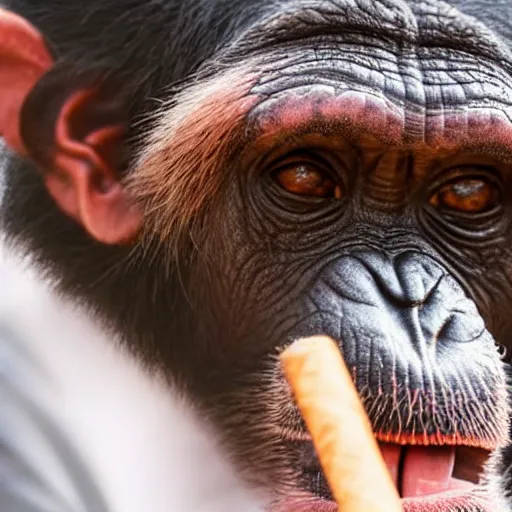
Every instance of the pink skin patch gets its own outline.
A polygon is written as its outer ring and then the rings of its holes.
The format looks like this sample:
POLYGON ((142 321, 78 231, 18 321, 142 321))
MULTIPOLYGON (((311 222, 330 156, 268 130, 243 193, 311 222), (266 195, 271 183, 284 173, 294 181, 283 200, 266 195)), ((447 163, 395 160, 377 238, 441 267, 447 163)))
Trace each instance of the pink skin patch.
POLYGON ((437 150, 455 150, 465 147, 485 146, 512 150, 512 124, 503 112, 489 107, 470 107, 439 112, 417 113, 408 111, 389 101, 372 94, 354 91, 346 91, 336 96, 321 90, 316 93, 314 87, 311 92, 303 95, 291 93, 277 100, 270 100, 259 105, 250 115, 250 120, 256 124, 259 133, 258 140, 272 140, 277 137, 298 132, 317 125, 324 127, 339 127, 353 138, 359 135, 371 136, 382 142, 396 147, 411 146, 428 146, 437 150))

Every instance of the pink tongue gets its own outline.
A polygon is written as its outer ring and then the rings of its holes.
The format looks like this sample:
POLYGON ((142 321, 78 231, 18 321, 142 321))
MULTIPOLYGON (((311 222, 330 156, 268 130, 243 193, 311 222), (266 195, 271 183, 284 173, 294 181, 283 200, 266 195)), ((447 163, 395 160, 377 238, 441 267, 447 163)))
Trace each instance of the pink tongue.
POLYGON ((406 449, 404 460, 402 476, 401 489, 403 498, 417 497, 445 492, 452 488, 452 477, 455 460, 455 447, 432 447, 411 446, 406 449))

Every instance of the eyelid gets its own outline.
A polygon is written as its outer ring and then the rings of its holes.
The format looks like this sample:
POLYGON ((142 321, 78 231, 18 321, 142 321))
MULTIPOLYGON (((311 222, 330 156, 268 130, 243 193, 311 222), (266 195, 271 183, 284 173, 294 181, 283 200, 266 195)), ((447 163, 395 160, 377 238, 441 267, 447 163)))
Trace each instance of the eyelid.
POLYGON ((502 189, 503 187, 503 180, 501 172, 495 167, 487 165, 476 165, 465 164, 461 165, 454 165, 450 167, 446 167, 436 170, 434 179, 429 183, 427 193, 432 194, 444 186, 460 180, 482 180, 487 181, 502 189))
POLYGON ((432 179, 423 190, 424 200, 428 200, 445 186, 461 180, 483 180, 493 185, 503 196, 505 188, 504 178, 502 172, 496 167, 488 165, 476 165, 465 164, 461 165, 454 165, 450 167, 442 167, 436 170, 432 179))

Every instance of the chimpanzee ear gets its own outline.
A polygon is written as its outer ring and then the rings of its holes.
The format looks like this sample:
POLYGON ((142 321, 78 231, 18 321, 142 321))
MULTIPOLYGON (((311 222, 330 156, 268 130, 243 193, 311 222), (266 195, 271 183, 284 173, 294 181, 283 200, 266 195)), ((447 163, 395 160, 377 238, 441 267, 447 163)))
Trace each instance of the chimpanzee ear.
POLYGON ((120 153, 125 127, 118 114, 121 109, 114 95, 106 96, 96 87, 85 85, 81 90, 71 83, 71 77, 61 76, 58 81, 52 81, 52 59, 41 34, 24 19, 8 11, 0 9, 0 132, 11 149, 31 159, 41 171, 48 191, 62 211, 80 223, 92 237, 105 244, 122 244, 133 240, 139 232, 142 217, 119 181, 120 153))
POLYGON ((20 134, 20 120, 21 110, 25 100, 36 83, 52 65, 52 58, 40 33, 24 19, 0 7, 0 134, 11 148, 22 155, 26 153, 20 134))
MULTIPOLYGON (((49 159, 44 176, 47 189, 62 210, 82 224, 91 236, 102 243, 111 244, 122 244, 131 242, 137 235, 140 229, 142 218, 139 210, 131 200, 120 179, 120 168, 122 164, 122 149, 125 132, 125 123, 119 120, 118 112, 119 106, 112 108, 112 103, 103 97, 99 90, 93 87, 89 89, 73 91, 61 107, 56 117, 55 131, 52 150, 50 154, 43 155, 42 161, 49 159)), ((31 147, 35 147, 37 143, 31 143, 30 132, 34 133, 34 126, 23 134, 31 147)), ((26 114, 30 115, 30 107, 26 114)), ((36 155, 42 152, 36 151, 36 155)))

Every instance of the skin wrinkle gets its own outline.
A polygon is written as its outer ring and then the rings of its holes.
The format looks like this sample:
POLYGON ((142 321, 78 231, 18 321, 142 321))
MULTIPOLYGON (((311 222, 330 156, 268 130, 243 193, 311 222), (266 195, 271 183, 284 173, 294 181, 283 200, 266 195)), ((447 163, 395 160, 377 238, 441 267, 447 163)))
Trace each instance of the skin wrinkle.
MULTIPOLYGON (((485 37, 481 37, 478 41, 476 45, 480 51, 485 46, 488 39, 487 34, 485 34, 485 37)), ((499 69, 507 62, 510 62, 510 58, 507 56, 500 55, 499 59, 497 59, 499 66, 497 69, 499 69)), ((467 33, 463 33, 465 43, 463 47, 467 48, 468 39, 467 38, 467 33)), ((462 62, 467 62, 467 53, 461 53, 466 58, 463 58, 462 62)), ((492 69, 497 67, 496 66, 487 66, 483 69, 492 69)), ((503 77, 503 83, 507 83, 507 77, 503 77)), ((379 66, 379 61, 376 61, 377 69, 379 66)), ((485 82, 489 82, 488 78, 485 82)), ((453 58, 453 55, 449 56, 453 58)), ((495 46, 498 48, 500 46, 495 46)), ((428 49, 431 51, 431 48, 428 49)), ((421 84, 421 78, 420 81, 421 84)))
MULTIPOLYGON (((496 44, 498 43, 492 35, 480 25, 475 28, 475 34, 478 34, 479 31, 484 33, 480 37, 476 36, 476 40, 474 49, 480 57, 483 53, 488 58, 499 56, 496 60, 501 67, 505 62, 510 62, 510 58, 508 54, 504 55, 502 53, 502 45, 496 44), (488 41, 492 41, 491 49, 486 51, 484 50, 488 45, 488 41)), ((468 42, 472 42, 471 38, 468 40, 467 26, 463 23, 459 33, 453 30, 454 26, 453 19, 448 20, 452 23, 446 25, 450 27, 451 31, 445 42, 451 41, 452 42, 459 40, 464 41, 462 48, 468 49, 468 42)), ((412 38, 409 44, 413 46, 418 45, 427 45, 427 42, 412 38)), ((402 37, 407 38, 401 32, 396 30, 396 25, 393 25, 392 30, 393 37, 398 33, 402 37)), ((387 37, 382 32, 382 28, 380 28, 378 34, 379 39, 387 37)), ((336 21, 339 21, 339 11, 336 14, 336 21)), ((474 25, 474 20, 464 20, 474 25)), ((429 30, 430 26, 426 26, 424 30, 429 30)), ((431 36, 433 35, 431 30, 427 33, 431 36)), ((368 37, 367 30, 364 35, 368 37)), ((429 49, 431 49, 432 44, 430 44, 429 49)), ((454 21, 458 21, 456 17, 454 21)), ((402 7, 405 5, 401 3, 402 7)))

